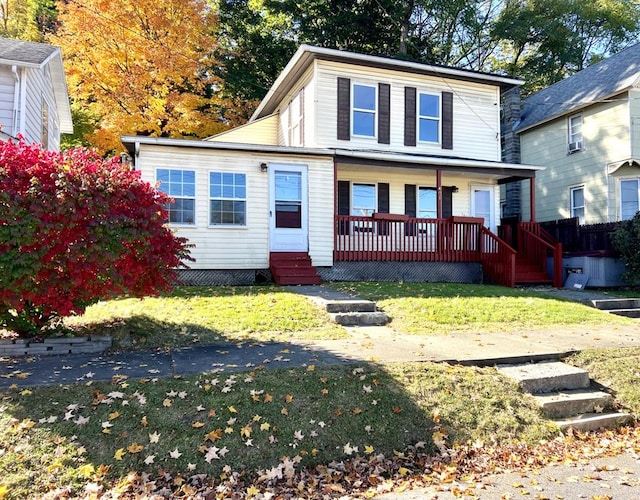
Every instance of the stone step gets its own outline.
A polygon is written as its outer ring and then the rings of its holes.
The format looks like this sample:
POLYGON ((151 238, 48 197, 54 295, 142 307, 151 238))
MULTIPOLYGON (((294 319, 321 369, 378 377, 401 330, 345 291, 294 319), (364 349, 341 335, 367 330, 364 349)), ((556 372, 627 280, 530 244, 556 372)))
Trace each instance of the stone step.
POLYGON ((520 385, 524 391, 534 394, 573 389, 587 389, 590 385, 590 381, 588 371, 557 361, 544 361, 546 362, 508 365, 499 365, 497 368, 502 374, 519 382, 520 385))
POLYGON ((328 301, 326 304, 326 308, 327 312, 332 313, 361 312, 376 312, 376 304, 371 301, 353 299, 355 300, 344 300, 328 301))
POLYGON ((601 413, 605 410, 611 410, 613 403, 613 397, 609 394, 605 392, 596 390, 582 390, 565 391, 534 395, 534 397, 541 407, 545 416, 552 419, 558 419, 570 417, 576 415, 590 413, 601 413))
POLYGON ((587 413, 564 419, 558 420, 554 420, 554 423, 562 429, 572 428, 577 430, 586 431, 593 431, 601 429, 609 429, 621 426, 630 423, 632 419, 631 415, 621 412, 613 413, 587 413))
POLYGON ((593 307, 601 310, 640 309, 640 298, 615 298, 613 299, 604 299, 592 300, 593 307))
POLYGON ((382 312, 343 312, 339 313, 332 313, 331 316, 335 322, 343 326, 381 326, 386 324, 389 320, 388 316, 382 312))

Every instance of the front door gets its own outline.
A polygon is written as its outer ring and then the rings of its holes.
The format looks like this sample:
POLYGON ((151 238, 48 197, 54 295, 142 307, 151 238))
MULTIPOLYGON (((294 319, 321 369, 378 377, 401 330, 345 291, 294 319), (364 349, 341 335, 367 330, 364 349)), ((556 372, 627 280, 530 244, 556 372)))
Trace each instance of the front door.
POLYGON ((303 165, 287 165, 269 164, 270 195, 270 250, 281 252, 289 251, 293 252, 308 251, 308 202, 307 167, 303 165))
POLYGON ((471 185, 471 213, 473 217, 484 218, 484 226, 488 228, 493 232, 496 230, 495 225, 494 194, 494 187, 490 185, 471 185))

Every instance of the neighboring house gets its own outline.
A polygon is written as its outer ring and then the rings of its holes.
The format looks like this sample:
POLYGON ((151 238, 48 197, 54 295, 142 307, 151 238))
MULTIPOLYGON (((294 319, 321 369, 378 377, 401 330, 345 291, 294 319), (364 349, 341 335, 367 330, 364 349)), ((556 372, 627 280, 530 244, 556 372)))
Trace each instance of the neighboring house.
POLYGON ((0 141, 22 134, 27 142, 42 144, 45 149, 60 150, 60 133, 73 133, 73 128, 68 93, 60 48, 45 44, 12 39, 0 38, 0 141))
POLYGON ((507 77, 302 45, 282 72, 247 124, 200 142, 126 135, 122 139, 143 178, 156 183, 176 200, 169 208, 170 224, 193 244, 191 270, 183 275, 187 282, 251 282, 272 277, 279 283, 315 282, 319 280, 372 279, 439 281, 479 281, 483 279, 513 285, 515 281, 515 252, 501 243, 493 234, 499 221, 499 184, 510 180, 533 179, 541 167, 501 162, 500 109, 502 92, 523 83, 507 77))
MULTIPOLYGON (((520 140, 521 159, 523 163, 534 161, 547 167, 537 175, 535 198, 535 218, 541 222, 577 217, 581 224, 594 224, 631 219, 640 208, 640 44, 628 48, 557 83, 523 100, 520 121, 514 128, 520 140)), ((620 285, 621 264, 614 259, 607 260, 579 258, 579 262, 569 255, 564 266, 590 273, 590 284, 594 286, 620 285)), ((521 217, 526 221, 530 216, 530 192, 523 188, 521 217)))
MULTIPOLYGON (((546 167, 536 178, 536 216, 538 221, 544 221, 578 217, 583 225, 631 219, 640 208, 640 44, 628 48, 561 81, 525 99, 523 103, 520 122, 515 129, 520 138, 522 163, 533 161, 546 167)), ((528 191, 523 190, 522 218, 529 219, 528 191)))

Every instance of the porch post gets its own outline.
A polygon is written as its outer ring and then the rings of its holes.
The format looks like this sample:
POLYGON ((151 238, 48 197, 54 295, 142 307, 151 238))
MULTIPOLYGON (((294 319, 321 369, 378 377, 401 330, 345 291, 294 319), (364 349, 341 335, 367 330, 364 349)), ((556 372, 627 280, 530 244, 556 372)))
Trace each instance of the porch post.
POLYGON ((536 219, 536 215, 535 208, 536 204, 535 193, 535 177, 531 177, 533 178, 530 178, 530 221, 535 223, 536 219))
POLYGON ((436 172, 436 182, 437 204, 437 219, 441 219, 443 214, 442 193, 442 172, 438 169, 436 172))

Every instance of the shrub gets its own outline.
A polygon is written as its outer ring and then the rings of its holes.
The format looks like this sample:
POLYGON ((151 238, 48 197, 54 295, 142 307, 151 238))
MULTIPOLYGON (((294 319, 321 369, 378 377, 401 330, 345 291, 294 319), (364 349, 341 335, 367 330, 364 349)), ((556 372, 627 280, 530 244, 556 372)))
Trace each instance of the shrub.
POLYGON ((90 303, 125 294, 133 296, 153 295, 170 290, 183 260, 189 260, 187 240, 175 236, 166 225, 167 215, 163 207, 171 199, 140 179, 139 174, 118 163, 116 159, 104 160, 86 149, 77 148, 61 153, 42 150, 37 144, 28 145, 22 140, 0 143, 0 325, 24 336, 34 336, 55 319, 83 312, 90 303))
POLYGON ((612 240, 614 249, 621 253, 621 259, 625 265, 625 271, 622 277, 629 285, 636 285, 640 283, 640 212, 637 212, 635 216, 629 220, 621 221, 618 226, 612 234, 612 240))

